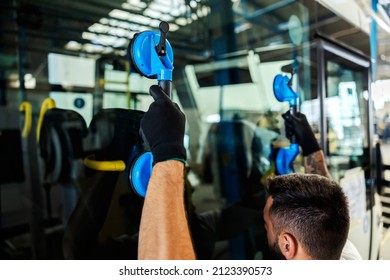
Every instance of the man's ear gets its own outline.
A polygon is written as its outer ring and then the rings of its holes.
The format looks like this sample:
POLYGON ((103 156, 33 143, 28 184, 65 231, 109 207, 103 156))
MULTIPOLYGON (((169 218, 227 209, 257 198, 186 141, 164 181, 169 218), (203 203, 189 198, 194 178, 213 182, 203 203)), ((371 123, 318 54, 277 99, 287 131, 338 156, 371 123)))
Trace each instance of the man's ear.
POLYGON ((278 243, 281 251, 284 256, 287 260, 296 259, 298 252, 298 242, 294 236, 292 234, 284 232, 285 233, 280 234, 279 237, 278 243))

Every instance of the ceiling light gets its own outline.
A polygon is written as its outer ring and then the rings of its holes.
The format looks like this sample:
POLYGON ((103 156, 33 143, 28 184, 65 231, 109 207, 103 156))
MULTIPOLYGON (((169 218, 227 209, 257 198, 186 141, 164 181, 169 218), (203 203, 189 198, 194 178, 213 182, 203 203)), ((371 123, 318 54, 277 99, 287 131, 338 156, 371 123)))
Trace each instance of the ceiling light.
POLYGON ((140 0, 127 0, 128 3, 132 6, 138 7, 140 8, 144 8, 148 5, 146 3, 140 0))
POLYGON ((174 21, 179 25, 183 26, 187 25, 187 19, 182 17, 178 18, 174 21))
POLYGON ((79 43, 75 41, 70 41, 65 45, 65 49, 70 50, 77 51, 81 49, 82 45, 79 43))
POLYGON ((118 18, 123 19, 128 19, 130 15, 131 14, 127 12, 122 10, 115 9, 110 12, 109 11, 109 16, 118 18))

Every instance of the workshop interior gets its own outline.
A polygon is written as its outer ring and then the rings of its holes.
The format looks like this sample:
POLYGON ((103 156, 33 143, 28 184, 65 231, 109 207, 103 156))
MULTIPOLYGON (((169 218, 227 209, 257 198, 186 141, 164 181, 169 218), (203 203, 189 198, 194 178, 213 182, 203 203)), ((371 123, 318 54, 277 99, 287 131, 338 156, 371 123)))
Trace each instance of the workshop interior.
MULTIPOLYGON (((127 236, 133 245, 137 241, 143 203, 153 165, 153 158, 139 133, 142 116, 154 99, 149 94, 150 85, 159 85, 186 115, 185 147, 187 152, 186 181, 190 188, 193 211, 200 213, 221 209, 238 201, 254 187, 259 193, 268 176, 305 171, 298 144, 287 139, 282 114, 287 111, 304 113, 324 153, 331 176, 342 186, 349 200, 351 223, 349 237, 364 260, 390 259, 390 0, 128 0, 4 0, 0 5, 0 260, 124 259, 117 247, 101 248, 99 244, 107 244, 127 236), (92 209, 82 209, 81 196, 94 202, 92 209), (248 184, 252 170, 256 170, 256 184, 248 184)), ((264 229, 259 225, 248 226, 232 238, 216 241, 210 260, 242 260, 267 259, 264 229)))

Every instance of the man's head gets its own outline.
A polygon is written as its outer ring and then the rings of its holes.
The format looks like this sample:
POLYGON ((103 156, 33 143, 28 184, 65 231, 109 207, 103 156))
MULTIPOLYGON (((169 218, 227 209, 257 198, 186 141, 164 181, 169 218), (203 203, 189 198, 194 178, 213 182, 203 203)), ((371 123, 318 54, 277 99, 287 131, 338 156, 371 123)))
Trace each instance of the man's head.
POLYGON ((264 211, 264 218, 268 241, 270 247, 279 257, 289 259, 339 259, 348 236, 349 226, 349 213, 347 200, 341 188, 337 183, 322 176, 311 174, 290 174, 273 177, 268 180, 267 188, 269 195, 264 211))

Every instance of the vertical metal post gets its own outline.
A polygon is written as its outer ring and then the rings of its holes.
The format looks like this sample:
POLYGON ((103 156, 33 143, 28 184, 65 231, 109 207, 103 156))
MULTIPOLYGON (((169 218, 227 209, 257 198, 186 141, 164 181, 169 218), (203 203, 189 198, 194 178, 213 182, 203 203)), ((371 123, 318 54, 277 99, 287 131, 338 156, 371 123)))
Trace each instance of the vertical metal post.
MULTIPOLYGON (((377 77, 377 23, 373 18, 371 22, 370 42, 371 61, 372 63, 372 73, 371 71, 372 82, 375 82, 377 77)), ((378 14, 378 7, 377 9, 378 1, 379 0, 372 0, 371 5, 372 3, 372 8, 376 14, 377 12, 378 14)))
MULTIPOLYGON (((226 203, 229 204, 239 199, 242 188, 240 180, 240 167, 238 164, 238 155, 236 149, 238 136, 235 133, 235 123, 224 123, 225 119, 224 113, 223 102, 224 97, 223 90, 223 86, 229 84, 239 82, 239 74, 237 69, 224 69, 216 71, 215 76, 215 81, 217 85, 221 86, 219 109, 221 122, 218 131, 218 155, 219 176, 221 184, 222 192, 226 199, 226 203), (224 159, 228 154, 231 162, 227 163, 224 159)), ((211 0, 210 2, 212 23, 209 25, 213 27, 212 34, 212 41, 215 60, 221 60, 220 56, 230 52, 236 51, 236 39, 234 29, 234 20, 233 9, 231 1, 219 0, 211 0)), ((229 242, 231 259, 246 259, 245 244, 245 235, 242 234, 232 239, 229 242)))
POLYGON ((18 31, 18 39, 17 37, 18 45, 17 53, 18 57, 18 64, 19 86, 19 101, 22 102, 27 100, 26 97, 26 91, 24 79, 24 70, 25 48, 25 34, 25 27, 21 25, 20 20, 20 16, 18 13, 18 4, 16 0, 13 0, 14 12, 13 16, 14 18, 14 22, 16 23, 16 27, 18 31))
POLYGON ((7 104, 7 88, 6 81, 5 70, 0 70, 0 106, 6 106, 7 104))
MULTIPOLYGON (((44 229, 45 228, 44 221, 44 212, 43 214, 44 205, 41 180, 38 148, 34 132, 33 133, 22 142, 23 146, 23 152, 26 163, 25 173, 26 171, 26 184, 28 187, 30 194, 31 203, 29 207, 30 217, 30 230, 32 250, 32 255, 33 259, 38 259, 43 260, 47 258, 47 250, 44 229)), ((34 124, 32 128, 35 132, 36 127, 34 124)))
POLYGON ((26 97, 26 91, 24 78, 25 72, 24 74, 24 69, 25 49, 25 28, 23 27, 19 27, 18 36, 19 34, 18 47, 18 63, 19 83, 20 83, 19 90, 19 97, 21 102, 27 100, 26 97))
MULTIPOLYGON (((212 29, 212 40, 214 56, 216 60, 220 60, 220 55, 223 55, 227 53, 236 51, 236 39, 234 29, 234 18, 231 1, 217 0, 211 0, 210 3, 212 17, 213 21, 210 25, 212 29)), ((231 83, 236 81, 239 75, 234 75, 234 69, 227 69, 225 70, 220 70, 216 71, 215 81, 219 85, 223 85, 231 83)))
POLYGON ((325 156, 328 154, 326 142, 327 133, 326 132, 327 128, 326 119, 325 105, 326 93, 326 75, 327 67, 324 56, 325 55, 324 42, 320 39, 318 39, 317 42, 317 86, 318 98, 320 102, 320 140, 321 140, 320 144, 325 156))

